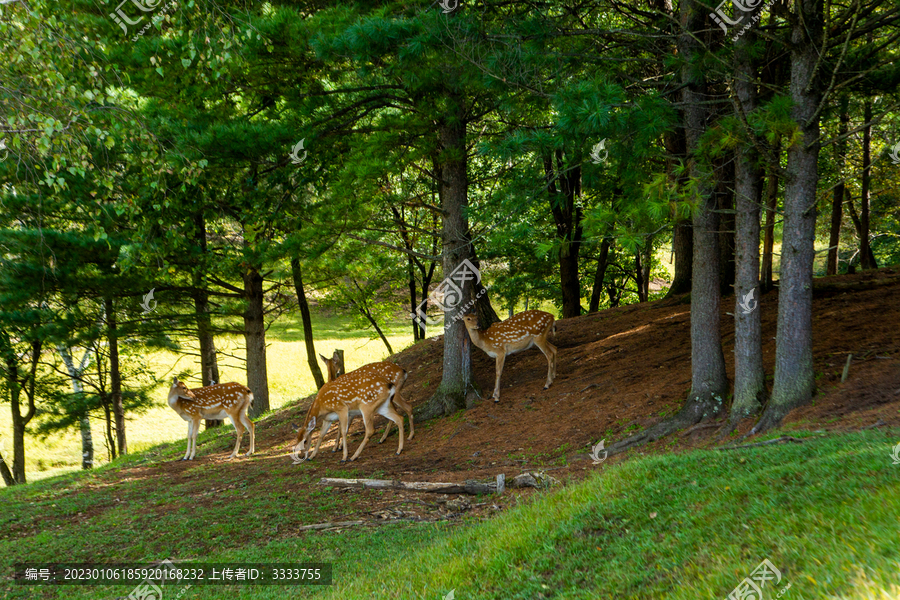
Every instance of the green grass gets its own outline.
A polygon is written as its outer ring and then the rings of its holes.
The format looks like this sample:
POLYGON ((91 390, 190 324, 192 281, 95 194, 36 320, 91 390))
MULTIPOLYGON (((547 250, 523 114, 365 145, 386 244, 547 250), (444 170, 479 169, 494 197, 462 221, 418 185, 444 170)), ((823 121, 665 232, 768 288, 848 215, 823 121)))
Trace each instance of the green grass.
MULTIPOLYGON (((282 460, 256 459, 261 478, 248 483, 232 475, 227 464, 195 466, 180 484, 122 467, 171 460, 180 454, 180 445, 164 445, 145 455, 133 455, 90 473, 75 473, 0 492, 1 513, 0 568, 7 572, 14 562, 63 560, 107 563, 167 558, 217 562, 333 562, 335 583, 331 588, 233 587, 192 587, 182 599, 315 597, 320 598, 442 598, 453 589, 458 600, 471 599, 723 598, 766 557, 784 576, 777 589, 791 585, 782 597, 794 600, 817 598, 882 599, 898 597, 900 578, 900 465, 892 465, 890 453, 899 433, 869 431, 828 437, 806 434, 806 443, 726 451, 697 451, 676 455, 638 456, 618 464, 606 464, 585 481, 517 503, 510 492, 500 502, 511 508, 492 520, 458 526, 427 524, 395 525, 335 532, 295 534, 297 524, 342 518, 346 495, 313 484, 321 474, 353 476, 355 471, 299 469, 282 460), (192 499, 210 486, 218 491, 212 506, 192 499), (90 511, 93 517, 76 524, 62 518, 90 511)), ((21 598, 108 598, 128 594, 130 587, 27 588, 0 583, 0 597, 21 598)), ((212 442, 227 445, 227 439, 211 433, 212 442)))

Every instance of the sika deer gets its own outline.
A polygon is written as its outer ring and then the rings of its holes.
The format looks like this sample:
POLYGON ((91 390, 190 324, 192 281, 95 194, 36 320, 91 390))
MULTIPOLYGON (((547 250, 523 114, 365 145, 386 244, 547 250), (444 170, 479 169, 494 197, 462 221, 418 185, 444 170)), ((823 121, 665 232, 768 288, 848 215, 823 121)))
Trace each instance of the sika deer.
POLYGON ((305 459, 310 460, 316 456, 322 441, 335 420, 339 421, 341 438, 343 445, 343 462, 347 461, 347 430, 351 416, 361 415, 365 426, 365 436, 360 445, 350 460, 354 461, 360 454, 374 431, 373 422, 375 414, 380 414, 397 424, 400 434, 397 455, 401 453, 404 441, 403 420, 393 409, 391 400, 395 392, 395 386, 383 377, 355 373, 351 373, 329 382, 320 389, 307 414, 303 426, 298 432, 294 450, 295 454, 306 449, 305 459), (311 435, 317 424, 317 419, 322 419, 320 434, 311 456, 309 452, 311 435))
POLYGON ((253 401, 253 395, 249 388, 237 383, 218 384, 200 388, 190 389, 175 377, 168 396, 168 403, 188 424, 188 446, 183 460, 191 460, 195 457, 200 421, 204 419, 223 419, 227 417, 233 422, 237 435, 236 444, 230 458, 234 458, 239 452, 244 426, 250 431, 250 448, 247 454, 249 457, 255 450, 255 425, 246 413, 253 401))
POLYGON ((555 335, 555 324, 553 315, 542 311, 531 310, 516 314, 505 321, 491 325, 487 330, 478 330, 477 315, 470 314, 463 317, 463 321, 468 331, 473 344, 485 351, 490 356, 496 358, 496 376, 493 396, 494 402, 498 402, 500 397, 500 380, 506 357, 511 354, 537 346, 548 360, 548 372, 544 389, 548 389, 556 375, 556 366, 557 348, 547 340, 548 336, 552 331, 555 335))

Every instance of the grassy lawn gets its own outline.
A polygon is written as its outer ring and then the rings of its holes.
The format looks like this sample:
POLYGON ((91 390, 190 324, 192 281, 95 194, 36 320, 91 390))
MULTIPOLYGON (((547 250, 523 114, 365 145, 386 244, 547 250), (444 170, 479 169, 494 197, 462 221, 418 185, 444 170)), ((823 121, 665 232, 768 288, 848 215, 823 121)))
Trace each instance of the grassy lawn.
MULTIPOLYGON (((303 597, 440 599, 453 589, 456 599, 615 598, 723 599, 766 558, 782 573, 781 582, 765 590, 767 600, 790 584, 781 597, 794 600, 818 598, 885 599, 900 596, 900 466, 891 464, 891 449, 900 433, 868 431, 841 435, 805 434, 806 443, 724 451, 694 451, 678 455, 638 456, 617 464, 606 464, 587 480, 517 502, 510 492, 501 502, 512 507, 490 521, 449 524, 409 524, 298 534, 295 525, 337 518, 347 495, 312 483, 321 475, 354 476, 354 471, 298 469, 284 462, 257 461, 265 481, 243 482, 225 465, 194 466, 186 483, 173 484, 128 468, 171 460, 181 453, 180 444, 161 446, 144 455, 133 455, 90 473, 79 472, 1 491, 0 568, 7 572, 16 561, 94 561, 104 563, 163 559, 192 559, 209 563, 322 561, 334 564, 333 587, 194 586, 181 597, 186 599, 303 597), (213 504, 194 501, 198 488, 225 486, 213 504), (91 516, 75 524, 70 519, 79 513, 91 516)), ((129 594, 131 586, 31 588, 1 584, 0 598, 112 598, 129 594)))

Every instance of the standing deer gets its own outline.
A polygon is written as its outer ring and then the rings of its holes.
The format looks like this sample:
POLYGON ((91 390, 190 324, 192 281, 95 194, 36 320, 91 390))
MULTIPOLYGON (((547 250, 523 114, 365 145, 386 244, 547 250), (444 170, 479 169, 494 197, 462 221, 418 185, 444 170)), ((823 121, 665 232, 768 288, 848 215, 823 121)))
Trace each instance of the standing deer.
POLYGON ((486 330, 478 330, 477 315, 470 314, 463 317, 463 321, 473 343, 492 357, 496 358, 496 377, 493 395, 494 402, 498 402, 500 397, 500 380, 506 357, 511 354, 537 346, 548 360, 548 372, 544 389, 548 389, 556 375, 557 348, 547 340, 548 335, 555 332, 554 316, 546 312, 531 310, 514 315, 506 320, 492 325, 486 330))
POLYGON ((339 421, 341 438, 343 445, 343 462, 347 461, 347 432, 350 418, 361 414, 365 427, 365 436, 350 461, 356 460, 374 432, 373 422, 375 414, 380 414, 397 424, 400 434, 397 455, 401 453, 404 441, 403 420, 394 410, 391 401, 395 392, 395 386, 384 377, 355 372, 340 377, 325 384, 319 391, 306 415, 303 427, 299 429, 294 449, 295 454, 306 449, 305 459, 310 460, 316 456, 322 441, 335 420, 339 421), (315 448, 310 456, 310 438, 319 418, 323 421, 315 448))
POLYGON ((229 458, 233 458, 239 453, 244 427, 248 428, 250 435, 250 448, 246 456, 250 456, 255 450, 255 425, 246 413, 253 401, 253 395, 250 389, 243 385, 236 383, 217 384, 194 389, 190 389, 175 377, 168 395, 168 403, 188 424, 188 446, 183 460, 191 460, 195 457, 200 421, 204 419, 223 419, 227 417, 233 422, 237 435, 236 445, 229 458))
MULTIPOLYGON (((400 391, 409 375, 406 370, 388 361, 383 361, 366 365, 351 372, 369 375, 380 375, 395 385, 395 394, 392 400, 394 410, 398 409, 409 417, 410 431, 407 440, 412 440, 414 436, 414 422, 412 406, 402 398, 400 391)), ((328 381, 333 381, 344 374, 344 366, 339 353, 335 351, 331 359, 319 355, 325 364, 328 372, 328 381)), ((382 436, 378 443, 383 443, 387 437, 393 423, 389 420, 382 436)), ((333 452, 339 450, 340 441, 333 447, 333 452)))

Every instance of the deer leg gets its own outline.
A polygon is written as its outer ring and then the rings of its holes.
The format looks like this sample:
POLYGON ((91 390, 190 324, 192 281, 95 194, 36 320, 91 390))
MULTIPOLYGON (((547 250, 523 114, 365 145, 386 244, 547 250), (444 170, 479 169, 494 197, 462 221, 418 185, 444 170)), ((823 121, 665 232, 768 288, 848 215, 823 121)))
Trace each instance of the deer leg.
POLYGON ((244 425, 249 431, 250 435, 250 448, 246 456, 252 455, 255 451, 255 425, 246 413, 239 413, 239 417, 244 425))
POLYGON ((237 437, 235 447, 229 458, 230 459, 234 458, 238 453, 239 451, 243 433, 243 428, 241 424, 240 419, 229 415, 229 419, 231 420, 236 431, 237 437))
POLYGON ((535 338, 535 345, 538 347, 548 360, 548 367, 547 380, 543 389, 548 389, 556 375, 556 370, 557 348, 543 337, 544 338, 535 338))
POLYGON ((391 402, 389 401, 378 411, 390 421, 396 423, 399 431, 399 440, 398 449, 396 453, 398 456, 401 452, 404 444, 404 438, 403 417, 398 414, 394 409, 391 402))
POLYGON ((340 431, 343 445, 342 452, 342 458, 341 462, 343 463, 347 461, 348 449, 348 444, 347 433, 349 426, 349 421, 348 412, 345 408, 342 412, 338 412, 340 427, 340 431))
POLYGON ((505 362, 506 355, 498 353, 496 359, 496 376, 495 387, 493 395, 493 399, 495 403, 499 402, 500 394, 500 384, 502 371, 504 366, 505 362))
POLYGON ((309 456, 309 460, 313 459, 317 454, 319 450, 321 444, 325 436, 331 428, 332 422, 324 418, 317 441, 316 445, 313 451, 311 456, 309 456))
MULTIPOLYGON (((361 443, 351 458, 351 462, 356 460, 367 443, 368 440, 374 432, 374 427, 373 423, 374 419, 374 413, 369 415, 367 419, 366 411, 361 413, 365 428, 365 435, 361 443)), ((346 461, 347 446, 347 442, 345 437, 344 457, 346 461)), ((402 436, 402 425, 401 427, 401 438, 402 436)), ((386 404, 390 404, 389 399, 386 404)))
MULTIPOLYGON (((410 433, 406 440, 413 440, 414 432, 414 426, 412 406, 404 400, 398 391, 394 396, 393 401, 395 412, 399 412, 395 410, 398 408, 408 415, 410 423, 410 433)), ((383 442, 387 436, 386 432, 381 441, 383 442)), ((388 428, 390 427, 391 422, 389 419, 388 428)))
POLYGON ((193 421, 189 419, 188 425, 187 448, 185 454, 182 460, 188 460, 190 455, 192 444, 193 421))
POLYGON ((197 446, 197 441, 199 432, 200 420, 199 418, 193 418, 192 421, 192 438, 193 442, 190 455, 189 460, 193 460, 195 458, 197 446))
MULTIPOLYGON (((336 452, 343 448, 343 439, 339 431, 337 440, 331 452, 336 452)), ((353 420, 356 418, 351 416, 348 419, 348 431, 350 425, 351 427, 353 420)))

